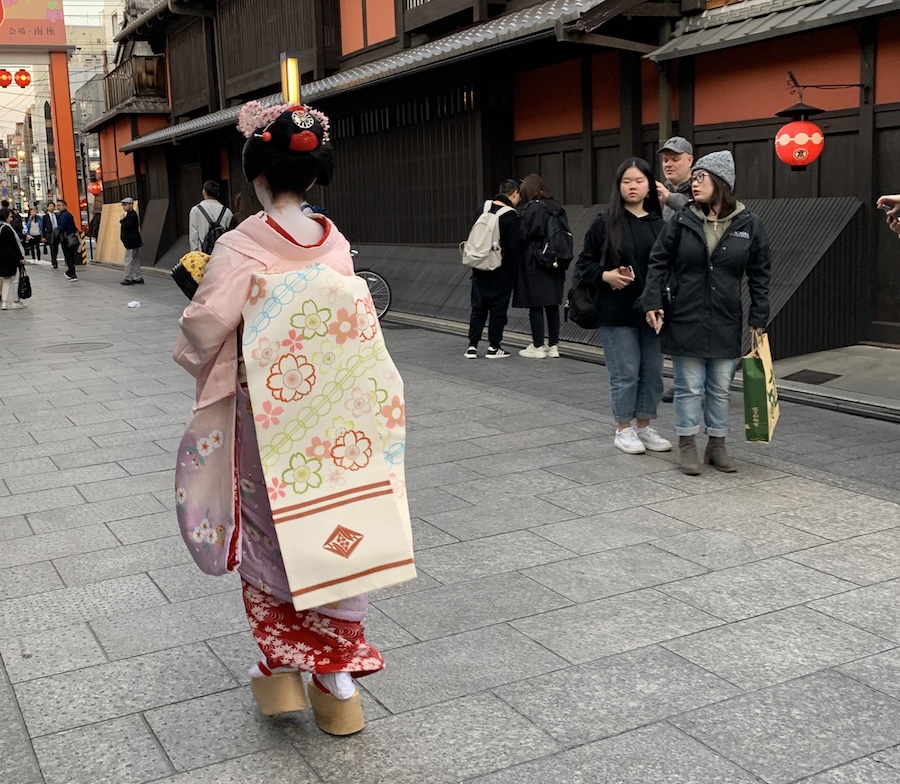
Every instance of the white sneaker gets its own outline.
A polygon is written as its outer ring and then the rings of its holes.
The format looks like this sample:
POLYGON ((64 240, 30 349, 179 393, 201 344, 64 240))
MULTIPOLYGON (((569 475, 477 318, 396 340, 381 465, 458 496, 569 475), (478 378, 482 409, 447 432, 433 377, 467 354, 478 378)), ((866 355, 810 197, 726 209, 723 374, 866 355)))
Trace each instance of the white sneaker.
POLYGON ((635 428, 636 435, 647 450, 657 452, 666 452, 672 450, 672 443, 660 436, 654 428, 649 426, 645 428, 635 428))
POLYGON ((27 306, 18 301, 13 302, 9 304, 9 309, 23 309, 27 306))
POLYGON ((615 447, 629 454, 642 454, 646 451, 646 447, 632 426, 629 426, 624 429, 617 432, 614 442, 615 447))
POLYGON ((478 356, 476 347, 470 346, 463 355, 467 359, 477 359, 478 356))
POLYGON ((549 358, 559 358, 560 354, 558 346, 548 346, 546 349, 548 359, 549 358))
POLYGON ((529 344, 526 348, 522 349, 518 352, 520 356, 527 358, 540 359, 546 358, 547 354, 543 346, 534 346, 533 344, 529 344))

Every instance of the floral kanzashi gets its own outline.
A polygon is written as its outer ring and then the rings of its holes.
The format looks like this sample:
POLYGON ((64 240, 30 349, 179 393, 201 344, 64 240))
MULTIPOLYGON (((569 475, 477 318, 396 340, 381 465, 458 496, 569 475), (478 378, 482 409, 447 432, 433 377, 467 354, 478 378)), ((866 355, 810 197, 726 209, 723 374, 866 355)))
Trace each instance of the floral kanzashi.
POLYGON ((372 393, 359 387, 354 387, 351 391, 350 398, 345 401, 345 407, 355 416, 368 413, 372 410, 372 393))
POLYGON ((281 341, 281 344, 287 351, 292 353, 300 351, 302 348, 302 341, 303 337, 302 334, 291 328, 288 333, 287 337, 281 341))
POLYGON ((286 492, 286 486, 277 476, 272 478, 268 487, 268 491, 270 499, 273 502, 285 496, 286 492))
POLYGON ((258 362, 261 367, 265 367, 270 365, 276 361, 278 353, 277 348, 277 343, 274 345, 271 344, 268 338, 261 338, 257 347, 252 350, 251 355, 252 359, 258 362))
POLYGON ((385 418, 387 427, 392 428, 405 426, 405 405, 400 399, 399 395, 394 395, 390 403, 384 405, 381 410, 381 414, 385 418))
POLYGON ((370 439, 361 431, 349 430, 337 439, 331 453, 331 457, 338 466, 347 470, 356 471, 366 467, 369 463, 372 455, 372 445, 370 439))
POLYGON ((332 445, 330 441, 323 441, 317 436, 312 439, 310 446, 306 448, 305 452, 307 456, 322 459, 329 457, 332 445))
POLYGON ((373 339, 376 335, 378 323, 376 315, 371 303, 371 298, 355 300, 356 311, 357 327, 363 342, 373 339))
POLYGON ((318 309, 314 300, 306 300, 302 306, 302 312, 291 316, 291 326, 300 330, 304 338, 310 339, 316 336, 323 337, 328 333, 328 323, 332 314, 330 309, 326 308, 318 309))
POLYGON ((356 340, 359 336, 359 326, 357 317, 355 311, 351 314, 346 308, 342 308, 337 311, 336 320, 329 324, 328 329, 328 334, 332 335, 338 345, 342 345, 348 340, 356 340))
POLYGON ((254 418, 265 431, 270 426, 277 426, 280 422, 279 416, 283 414, 284 410, 281 406, 274 406, 271 401, 265 400, 262 405, 262 413, 256 415, 254 418))
POLYGON ((249 304, 254 305, 259 301, 266 297, 266 281, 261 278, 257 278, 252 284, 249 297, 249 304))
POLYGON ((292 486, 294 492, 299 495, 305 492, 310 488, 317 488, 321 486, 323 480, 321 475, 322 463, 318 458, 307 458, 301 453, 295 453, 291 458, 289 468, 282 474, 282 478, 286 484, 292 486))
POLYGON ((272 367, 266 383, 276 399, 286 403, 299 399, 309 394, 315 382, 315 369, 307 360, 305 356, 299 355, 287 354, 282 357, 272 367))

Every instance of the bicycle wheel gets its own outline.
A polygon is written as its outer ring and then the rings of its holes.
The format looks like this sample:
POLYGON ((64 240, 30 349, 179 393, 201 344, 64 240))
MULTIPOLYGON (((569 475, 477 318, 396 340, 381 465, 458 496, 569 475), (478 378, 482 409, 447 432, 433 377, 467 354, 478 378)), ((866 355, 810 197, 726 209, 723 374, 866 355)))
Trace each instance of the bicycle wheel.
POLYGON ((381 320, 388 311, 392 301, 392 295, 390 287, 386 280, 379 273, 366 269, 356 270, 357 276, 363 279, 366 283, 368 287, 374 303, 377 317, 381 320))

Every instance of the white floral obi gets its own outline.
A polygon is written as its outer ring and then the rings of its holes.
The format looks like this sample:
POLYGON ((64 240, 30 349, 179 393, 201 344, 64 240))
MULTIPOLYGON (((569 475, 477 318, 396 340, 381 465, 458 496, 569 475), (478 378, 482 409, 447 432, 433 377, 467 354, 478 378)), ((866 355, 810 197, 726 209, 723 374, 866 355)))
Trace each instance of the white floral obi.
POLYGON ((267 485, 275 527, 295 609, 300 610, 326 604, 414 578, 412 536, 404 482, 405 414, 402 380, 387 351, 367 286, 361 278, 342 275, 320 264, 302 270, 276 274, 254 273, 250 299, 243 309, 243 355, 262 468, 267 485))

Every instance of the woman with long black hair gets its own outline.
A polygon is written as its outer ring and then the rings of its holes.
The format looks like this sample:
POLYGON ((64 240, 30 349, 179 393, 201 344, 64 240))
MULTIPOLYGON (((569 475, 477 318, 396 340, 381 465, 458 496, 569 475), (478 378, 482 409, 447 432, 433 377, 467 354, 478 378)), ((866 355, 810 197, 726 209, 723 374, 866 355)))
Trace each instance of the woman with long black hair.
POLYGON ((659 335, 645 321, 638 304, 646 280, 650 252, 663 225, 653 172, 645 160, 631 156, 618 167, 607 211, 598 215, 588 231, 581 260, 582 278, 597 285, 600 332, 609 379, 612 410, 617 422, 614 446, 629 454, 641 454, 647 451, 669 451, 673 446, 651 426, 663 392, 662 373, 662 355, 659 335))

